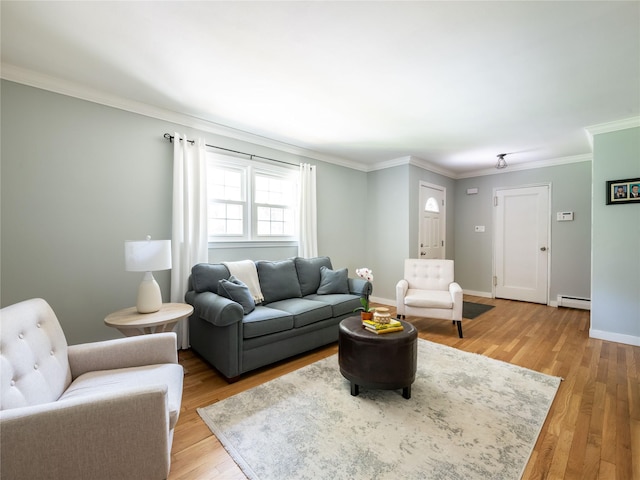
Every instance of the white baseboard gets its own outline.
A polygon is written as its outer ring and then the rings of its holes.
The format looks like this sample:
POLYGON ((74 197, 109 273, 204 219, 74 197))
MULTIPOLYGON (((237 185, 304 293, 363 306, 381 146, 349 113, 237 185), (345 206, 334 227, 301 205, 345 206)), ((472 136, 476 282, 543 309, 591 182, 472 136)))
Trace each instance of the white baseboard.
POLYGON ((493 298, 493 296, 491 292, 474 291, 470 290, 463 290, 464 295, 465 294, 470 295, 487 298, 493 298))
POLYGON ((589 334, 590 338, 600 339, 603 340, 635 346, 640 346, 640 337, 612 332, 590 329, 589 334))
POLYGON ((375 303, 377 303, 390 306, 396 306, 396 300, 394 299, 388 299, 379 297, 371 296, 369 298, 370 302, 375 303))

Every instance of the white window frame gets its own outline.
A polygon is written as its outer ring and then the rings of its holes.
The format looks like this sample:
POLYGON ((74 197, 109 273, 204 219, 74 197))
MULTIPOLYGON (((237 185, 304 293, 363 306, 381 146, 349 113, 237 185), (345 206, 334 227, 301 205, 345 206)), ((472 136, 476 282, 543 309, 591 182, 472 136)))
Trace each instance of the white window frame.
MULTIPOLYGON (((209 248, 220 248, 256 246, 298 246, 298 206, 299 184, 299 170, 294 166, 280 166, 213 152, 207 152, 208 172, 211 176, 215 167, 225 167, 243 172, 242 201, 238 202, 228 201, 228 203, 242 204, 243 216, 243 235, 226 234, 222 235, 214 235, 208 232, 209 248), (254 197, 255 193, 255 178, 260 175, 293 181, 294 191, 289 205, 256 204, 254 197), (291 235, 257 235, 257 206, 268 206, 276 208, 282 207, 291 209, 294 222, 291 235)), ((208 203, 210 211, 219 200, 212 197, 212 193, 209 193, 208 203)))

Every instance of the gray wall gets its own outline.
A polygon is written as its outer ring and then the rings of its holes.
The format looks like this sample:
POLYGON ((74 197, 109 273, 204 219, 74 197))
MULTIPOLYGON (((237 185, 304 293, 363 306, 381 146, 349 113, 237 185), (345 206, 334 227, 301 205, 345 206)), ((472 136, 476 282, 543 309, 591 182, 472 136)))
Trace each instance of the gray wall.
POLYGON ((492 291, 493 259, 493 196, 495 188, 524 186, 535 184, 551 184, 551 229, 549 293, 551 302, 555 302, 558 294, 590 298, 591 161, 555 166, 461 179, 456 183, 455 243, 456 247, 456 277, 464 290, 490 295, 492 291), (574 211, 574 222, 556 222, 557 211, 574 211), (474 228, 477 224, 486 226, 484 233, 475 233, 474 228), (478 194, 466 195, 466 189, 478 187, 478 194))
POLYGON ((454 258, 455 181, 451 179, 416 166, 407 164, 368 173, 368 214, 366 247, 368 262, 367 266, 374 271, 374 300, 395 305, 395 285, 403 275, 404 259, 418 257, 419 229, 419 186, 421 181, 445 187, 447 208, 446 229, 447 246, 446 253, 447 258, 454 258))
MULTIPOLYGON (((456 277, 466 291, 491 292, 492 258, 492 192, 497 187, 552 183, 552 212, 574 210, 576 221, 561 223, 552 220, 551 300, 559 293, 593 298, 593 330, 640 339, 640 284, 638 280, 640 209, 637 205, 604 206, 604 182, 608 179, 638 176, 640 164, 639 128, 595 136, 593 235, 591 231, 591 162, 454 180, 410 164, 367 173, 187 128, 187 127, 2 80, 1 88, 2 143, 1 147, 0 304, 4 306, 32 297, 44 297, 55 308, 71 344, 117 337, 121 334, 103 325, 106 314, 134 304, 140 274, 124 271, 123 248, 124 239, 171 238, 172 147, 161 134, 176 131, 205 138, 208 143, 297 163, 305 160, 317 165, 318 190, 319 254, 331 256, 335 268, 348 267, 351 275, 357 267, 367 266, 375 270, 374 297, 395 301, 394 285, 402 273, 402 259, 416 255, 418 236, 418 193, 420 180, 447 187, 447 257, 456 259, 456 277), (473 233, 473 225, 486 225, 485 234, 473 233), (469 187, 479 187, 479 195, 466 196, 469 187), (629 271, 629 276, 619 280, 618 273, 629 271), (631 232, 627 235, 611 235, 618 230, 631 232), (589 268, 593 258, 593 278, 589 268)), ((297 253, 291 248, 210 249, 211 262, 247 258, 281 259, 297 253)), ((165 300, 169 294, 169 272, 156 272, 165 300)))
MULTIPOLYGON (((176 131, 204 137, 207 143, 298 163, 304 161, 316 164, 318 181, 319 254, 330 256, 335 266, 353 269, 365 265, 365 220, 361 213, 366 211, 366 173, 289 154, 184 127, 179 125, 2 80, 0 89, 2 132, 1 161, 0 304, 4 306, 33 297, 44 297, 57 313, 70 344, 119 337, 120 333, 102 324, 104 317, 113 311, 133 305, 141 274, 124 271, 124 240, 141 239, 148 234, 158 239, 171 237, 172 145, 161 136, 176 131)), ((240 258, 283 258, 297 253, 295 249, 246 249, 232 251, 210 250, 210 258, 215 261, 240 258)), ((169 297, 169 271, 154 273, 166 301, 169 297)))
POLYGON ((591 334, 596 337, 640 345, 640 204, 606 205, 606 181, 640 177, 640 128, 631 128, 610 133, 594 135, 593 189, 592 268, 592 287, 591 334))
POLYGON ((366 241, 362 244, 367 253, 367 263, 360 266, 372 269, 374 274, 373 291, 374 300, 395 304, 395 285, 402 276, 402 260, 409 254, 408 245, 408 233, 410 228, 408 183, 408 166, 404 165, 376 171, 368 173, 368 204, 363 213, 367 220, 365 228, 366 234, 366 241))

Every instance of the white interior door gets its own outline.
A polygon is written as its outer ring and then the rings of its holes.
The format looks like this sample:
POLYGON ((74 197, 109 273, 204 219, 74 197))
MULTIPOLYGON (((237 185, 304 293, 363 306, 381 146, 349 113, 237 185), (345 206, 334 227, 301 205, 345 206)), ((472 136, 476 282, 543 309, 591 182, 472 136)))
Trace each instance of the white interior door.
POLYGON ((446 207, 445 202, 446 191, 444 187, 420 182, 419 205, 420 220, 419 231, 419 258, 436 259, 445 259, 445 221, 446 217, 445 212, 446 207))
POLYGON ((549 201, 549 185, 496 190, 494 201, 495 211, 495 229, 494 258, 495 262, 494 289, 495 297, 547 304, 548 296, 549 248, 549 224, 550 220, 549 201))

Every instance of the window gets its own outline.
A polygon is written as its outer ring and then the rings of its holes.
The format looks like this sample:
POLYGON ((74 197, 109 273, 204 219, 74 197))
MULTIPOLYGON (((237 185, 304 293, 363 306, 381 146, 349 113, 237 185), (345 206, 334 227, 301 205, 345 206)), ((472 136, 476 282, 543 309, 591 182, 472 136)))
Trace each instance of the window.
POLYGON ((276 166, 210 153, 208 159, 208 183, 209 217, 208 226, 209 242, 247 242, 251 241, 286 242, 297 240, 296 227, 296 214, 298 183, 298 169, 276 166))
POLYGON ((430 212, 438 213, 439 211, 439 206, 437 200, 433 197, 429 197, 425 205, 425 211, 430 212))

